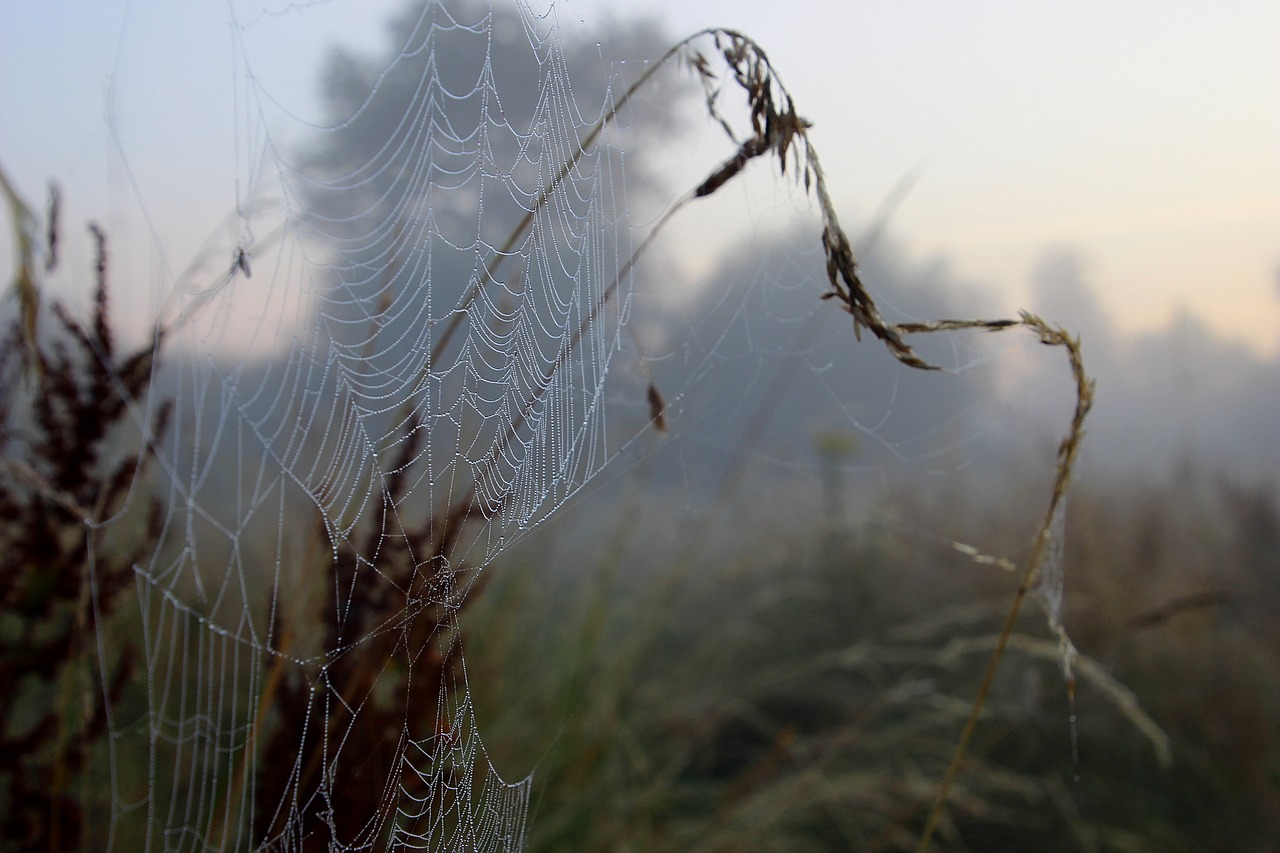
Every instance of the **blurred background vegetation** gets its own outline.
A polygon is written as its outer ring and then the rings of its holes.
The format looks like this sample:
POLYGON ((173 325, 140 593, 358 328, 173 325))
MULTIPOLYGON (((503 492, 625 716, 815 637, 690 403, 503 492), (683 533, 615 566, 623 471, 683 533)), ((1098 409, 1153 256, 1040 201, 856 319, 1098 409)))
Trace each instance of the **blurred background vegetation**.
MULTIPOLYGON (((463 621, 468 682, 489 757, 509 779, 535 773, 528 842, 529 850, 912 850, 1011 594, 1013 576, 958 553, 940 533, 964 529, 975 542, 1008 538, 1009 513, 999 499, 973 500, 961 475, 947 478, 947 490, 902 485, 871 513, 799 513, 747 486, 716 505, 680 507, 674 519, 648 494, 650 466, 642 461, 611 488, 576 503, 487 568, 463 621)), ((1166 481, 1129 479, 1123 488, 1075 488, 1066 533, 1068 580, 1065 620, 1080 650, 1128 688, 1172 742, 1170 767, 1112 699, 1082 677, 1070 707, 1054 645, 1039 612, 1028 611, 1005 661, 941 831, 938 847, 951 850, 1271 850, 1280 840, 1280 636, 1272 615, 1280 599, 1280 510, 1272 486, 1249 486, 1188 463, 1166 481)), ((143 686, 129 652, 98 682, 84 577, 73 565, 87 544, 74 499, 112 501, 138 459, 69 459, 61 449, 77 429, 109 435, 123 408, 93 403, 91 341, 108 328, 102 314, 91 327, 63 324, 82 352, 49 360, 55 388, 32 423, 14 406, 21 337, 13 326, 3 345, 7 373, 3 540, 6 544, 4 644, 6 833, 18 846, 45 849, 48 816, 62 815, 64 839, 98 846, 97 834, 77 838, 80 824, 103 820, 104 722, 100 703, 78 701, 106 690, 118 699, 143 686), (15 423, 46 437, 16 457, 15 423), (76 405, 101 417, 76 418, 76 405)), ((112 584, 104 612, 126 612, 128 554, 100 561, 98 577, 112 584)), ((818 471, 856 454, 856 442, 820 434, 812 451, 818 471)), ((127 756, 116 759, 115 772, 134 772, 127 756)), ((157 523, 153 518, 133 526, 141 536, 157 523)))
MULTIPOLYGON (((500 767, 536 772, 529 845, 533 850, 913 850, 1012 592, 1013 576, 882 526, 744 525, 742 554, 683 563, 651 555, 649 527, 632 526, 633 508, 619 507, 617 522, 592 546, 559 547, 574 511, 493 565, 490 585, 467 622, 468 667, 487 744, 500 767)), ((1039 611, 1026 612, 1000 673, 939 840, 939 850, 1271 850, 1280 842, 1280 641, 1271 614, 1276 602, 1280 518, 1273 489, 1238 487, 1218 477, 1189 475, 1175 484, 1133 483, 1125 490, 1076 488, 1068 521, 1066 623, 1080 649, 1127 687, 1172 741, 1169 767, 1109 697, 1083 676, 1071 708, 1053 643, 1039 611)), ((1000 536, 1000 505, 973 508, 958 502, 941 524, 966 526, 979 541, 1000 536)))

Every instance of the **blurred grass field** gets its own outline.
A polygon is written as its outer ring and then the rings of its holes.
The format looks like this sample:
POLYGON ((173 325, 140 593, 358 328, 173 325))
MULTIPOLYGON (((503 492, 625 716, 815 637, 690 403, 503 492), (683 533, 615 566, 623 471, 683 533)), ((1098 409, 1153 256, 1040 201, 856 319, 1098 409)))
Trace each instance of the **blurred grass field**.
MULTIPOLYGON (((490 585, 465 622, 468 668, 486 743, 496 763, 514 773, 535 772, 530 850, 910 850, 915 844, 1010 596, 1013 577, 948 549, 872 525, 853 531, 795 528, 742 543, 756 557, 704 561, 675 572, 646 558, 646 531, 630 529, 624 511, 611 538, 592 550, 556 546, 562 527, 539 534, 491 567, 490 585)), ((1077 692, 1075 746, 1067 694, 1051 636, 1036 610, 1023 615, 938 835, 939 850, 1137 851, 1270 850, 1280 841, 1280 640, 1269 614, 1276 601, 1280 519, 1273 490, 1242 488, 1209 477, 1172 488, 1152 482, 1120 492, 1076 490, 1068 523, 1066 622, 1081 652, 1126 687, 1170 738, 1171 766, 1106 694, 1082 676, 1077 692)), ((946 519, 982 534, 983 518, 946 519)), ((999 505, 986 508, 988 528, 1000 527, 999 505)))

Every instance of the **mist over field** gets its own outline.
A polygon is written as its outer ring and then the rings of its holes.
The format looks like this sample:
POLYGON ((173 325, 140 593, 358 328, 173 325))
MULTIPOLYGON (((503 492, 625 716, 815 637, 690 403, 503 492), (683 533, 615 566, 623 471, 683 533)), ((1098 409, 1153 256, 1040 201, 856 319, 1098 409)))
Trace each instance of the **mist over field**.
MULTIPOLYGON (((1096 27, 1024 11, 965 13, 955 35, 868 10, 855 57, 795 55, 796 30, 819 46, 831 35, 777 22, 778 55, 843 65, 818 75, 818 97, 781 87, 767 31, 709 36, 650 78, 688 9, 587 15, 568 5, 416 2, 396 10, 377 34, 344 40, 340 3, 228 6, 232 47, 209 48, 210 21, 160 13, 143 0, 122 13, 104 101, 74 153, 5 68, 0 157, 14 227, 0 251, 15 280, 0 307, 0 550, 15 554, 1 582, 0 751, 21 756, 0 775, 0 825, 29 849, 174 840, 189 849, 820 850, 909 850, 938 823, 938 846, 958 850, 1273 850, 1280 836, 1280 358, 1280 253, 1269 305, 1251 297, 1274 199, 1242 195, 1237 174, 1192 171, 1171 197, 1134 140, 1184 115, 1166 104, 1173 76, 1133 104, 1090 83, 1102 67, 1165 81, 1096 27), (1077 392, 1067 348, 1018 313, 1024 309, 1076 336, 1095 394, 1068 492, 1058 491, 1077 392), (1187 285, 1202 261, 1170 274, 1168 235, 1191 228, 1187 242, 1219 256, 1221 275, 1187 285), (1056 24, 1081 26, 1097 61, 1041 56, 1056 24), (987 18, 992 39, 962 68, 940 58, 987 18), (1047 116, 1033 80, 1058 66, 1063 117, 1047 116), (930 74, 898 67, 874 33, 895 33, 930 74), (838 214, 866 291, 842 272, 838 214), (989 327, 922 331, 932 321, 978 319, 989 327), (967 200, 974 222, 946 221, 967 200), (950 116, 931 131, 920 112, 950 116), (207 50, 234 70, 213 73, 207 50)), ((1212 48, 1245 26, 1233 18, 1203 34, 1212 48)), ((1152 38, 1177 55, 1186 20, 1152 38)), ((1243 46, 1228 71, 1247 76, 1256 51, 1243 46)), ((1252 128, 1259 107, 1241 94, 1239 126, 1252 128)))

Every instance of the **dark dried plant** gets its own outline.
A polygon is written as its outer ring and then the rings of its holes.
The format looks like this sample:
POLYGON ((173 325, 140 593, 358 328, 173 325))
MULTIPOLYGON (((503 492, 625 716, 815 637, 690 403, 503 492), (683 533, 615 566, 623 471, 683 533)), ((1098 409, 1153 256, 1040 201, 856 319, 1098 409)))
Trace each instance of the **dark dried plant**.
MULTIPOLYGON (((169 408, 144 405, 160 346, 158 337, 134 353, 120 354, 111 332, 106 234, 93 224, 88 227, 96 246, 96 282, 91 322, 83 325, 59 303, 52 304, 53 329, 36 334, 40 272, 30 251, 20 254, 17 281, 21 309, 0 343, 0 553, 6 555, 0 576, 0 832, 14 850, 71 849, 89 841, 89 767, 108 734, 108 714, 137 674, 134 648, 128 643, 104 657, 95 638, 119 611, 134 577, 132 567, 160 536, 161 509, 145 489, 133 490, 153 456, 154 440, 165 432, 169 408), (141 528, 128 544, 107 539, 105 522, 134 500, 143 502, 141 528), (147 436, 133 453, 116 450, 121 435, 142 430, 147 436)), ((45 272, 56 264, 58 190, 52 188, 45 272)))

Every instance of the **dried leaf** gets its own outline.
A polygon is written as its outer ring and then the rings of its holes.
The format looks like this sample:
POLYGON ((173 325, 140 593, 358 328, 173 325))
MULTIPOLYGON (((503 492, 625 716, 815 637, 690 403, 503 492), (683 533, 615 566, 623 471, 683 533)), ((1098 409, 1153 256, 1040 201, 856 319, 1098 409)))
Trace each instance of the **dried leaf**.
POLYGON ((251 278, 251 273, 248 260, 248 256, 243 247, 237 247, 235 260, 234 260, 231 272, 233 275, 237 270, 242 271, 246 278, 251 278))
POLYGON ((706 80, 712 80, 716 79, 715 75, 712 71, 704 55, 696 51, 688 59, 689 64, 700 76, 706 80))
POLYGON ((748 161, 762 154, 769 149, 767 141, 759 135, 744 142, 737 153, 714 172, 695 190, 694 197, 702 197, 712 194, 740 171, 748 161))
POLYGON ((650 414, 650 419, 655 428, 660 432, 666 432, 665 410, 666 406, 665 401, 654 383, 650 381, 647 390, 647 396, 650 414))
POLYGON ((49 195, 47 219, 45 271, 50 273, 56 268, 58 261, 59 233, 59 224, 61 205, 61 193, 60 186, 55 182, 50 181, 49 186, 49 195))

